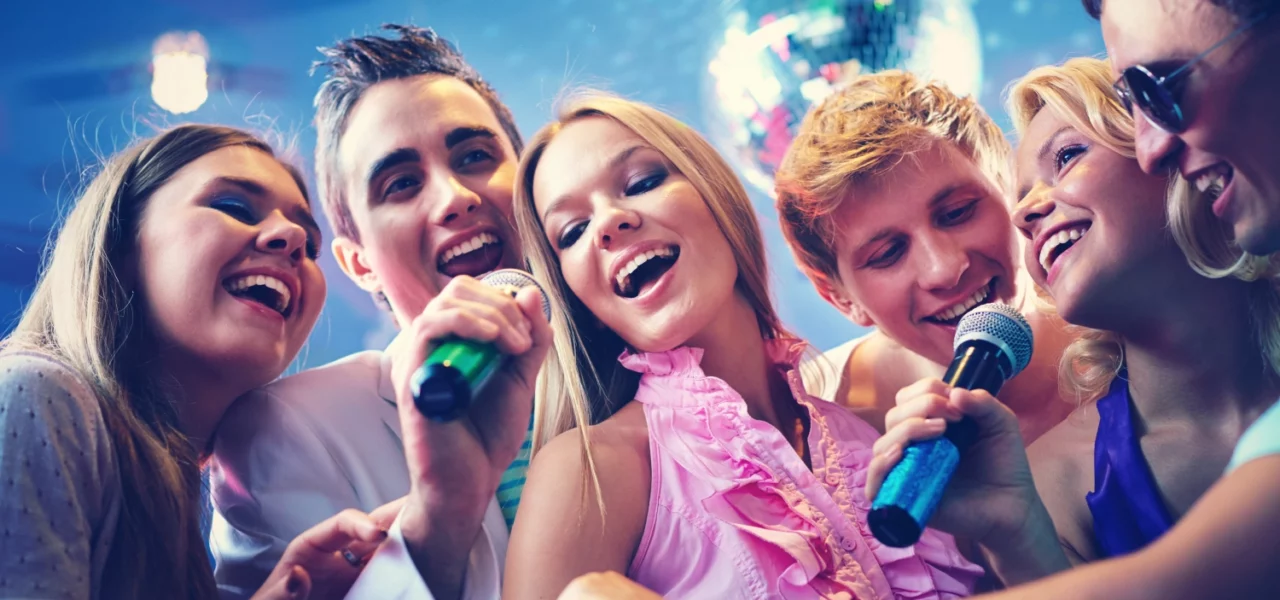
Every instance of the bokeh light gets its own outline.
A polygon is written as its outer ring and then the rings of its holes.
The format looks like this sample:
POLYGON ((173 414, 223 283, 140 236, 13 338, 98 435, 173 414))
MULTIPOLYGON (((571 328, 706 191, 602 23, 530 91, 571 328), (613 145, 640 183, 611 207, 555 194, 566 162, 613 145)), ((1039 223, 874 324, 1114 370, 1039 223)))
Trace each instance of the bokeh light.
POLYGON ((199 108, 208 98, 208 45, 198 32, 188 32, 172 32, 162 35, 153 46, 151 95, 157 105, 174 114, 190 113, 199 108))

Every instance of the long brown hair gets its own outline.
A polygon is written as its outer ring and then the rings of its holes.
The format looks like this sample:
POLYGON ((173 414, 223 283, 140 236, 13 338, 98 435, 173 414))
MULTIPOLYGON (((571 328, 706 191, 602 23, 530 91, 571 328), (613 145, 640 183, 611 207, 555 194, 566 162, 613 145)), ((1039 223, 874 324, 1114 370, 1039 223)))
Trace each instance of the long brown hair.
MULTIPOLYGON (((119 467, 122 501, 121 519, 104 573, 100 597, 214 598, 218 595, 202 537, 199 463, 202 453, 181 432, 175 407, 159 387, 154 376, 141 369, 148 342, 146 317, 135 300, 132 276, 140 217, 150 196, 189 163, 222 147, 245 146, 274 156, 270 146, 246 132, 221 126, 183 125, 141 141, 110 158, 80 196, 60 230, 39 281, 15 331, 4 343, 4 350, 31 350, 51 355, 73 367, 95 389, 119 467)), ((285 164, 305 196, 305 185, 298 171, 285 164)))

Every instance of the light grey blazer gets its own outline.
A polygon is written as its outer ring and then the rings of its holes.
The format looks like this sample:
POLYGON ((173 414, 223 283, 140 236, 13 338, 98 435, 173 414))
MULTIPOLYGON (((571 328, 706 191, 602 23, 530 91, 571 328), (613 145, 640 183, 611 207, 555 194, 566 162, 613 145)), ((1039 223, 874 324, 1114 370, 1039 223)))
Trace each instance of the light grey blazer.
MULTIPOLYGON (((214 513, 209 543, 216 562, 215 575, 224 597, 250 597, 264 581, 293 537, 348 507, 367 512, 407 494, 410 486, 390 372, 391 358, 403 342, 398 336, 385 351, 365 351, 278 381, 238 399, 218 427, 210 470, 210 489, 214 513)), ((347 597, 431 598, 404 547, 397 519, 388 542, 374 556, 347 597)), ((470 598, 498 598, 509 532, 495 498, 486 509, 482 532, 471 550, 464 595, 470 598)))

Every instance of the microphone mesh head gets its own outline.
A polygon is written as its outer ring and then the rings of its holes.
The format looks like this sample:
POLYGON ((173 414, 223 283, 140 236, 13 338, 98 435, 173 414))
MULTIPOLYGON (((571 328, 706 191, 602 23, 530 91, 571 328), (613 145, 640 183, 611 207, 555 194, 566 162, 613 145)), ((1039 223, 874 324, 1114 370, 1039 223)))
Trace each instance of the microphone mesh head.
POLYGON ((488 285, 506 290, 514 297, 520 289, 531 286, 536 288, 541 292, 544 315, 549 322, 551 318, 551 309, 548 296, 545 291, 529 273, 518 269, 501 269, 482 276, 479 280, 488 285))
POLYGON ((1033 334, 1030 326, 1022 315, 1015 309, 1007 305, 994 303, 979 306, 964 315, 958 323, 953 345, 956 349, 964 342, 974 340, 984 340, 997 345, 1013 367, 1013 371, 1006 376, 1012 377, 1023 370, 1029 363, 1033 348, 1033 334))

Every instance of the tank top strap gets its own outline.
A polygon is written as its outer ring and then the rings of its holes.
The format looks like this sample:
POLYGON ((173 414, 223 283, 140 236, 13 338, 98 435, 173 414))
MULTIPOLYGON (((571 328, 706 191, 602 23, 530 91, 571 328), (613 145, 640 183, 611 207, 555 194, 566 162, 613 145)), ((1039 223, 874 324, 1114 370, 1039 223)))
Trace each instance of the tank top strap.
POLYGON ((1161 497, 1158 486, 1142 451, 1134 425, 1133 408, 1128 391, 1127 373, 1123 368, 1112 382, 1107 394, 1097 401, 1099 424, 1094 447, 1094 490, 1085 496, 1092 516, 1094 535, 1103 558, 1123 555, 1139 550, 1168 531, 1174 523, 1161 497))

